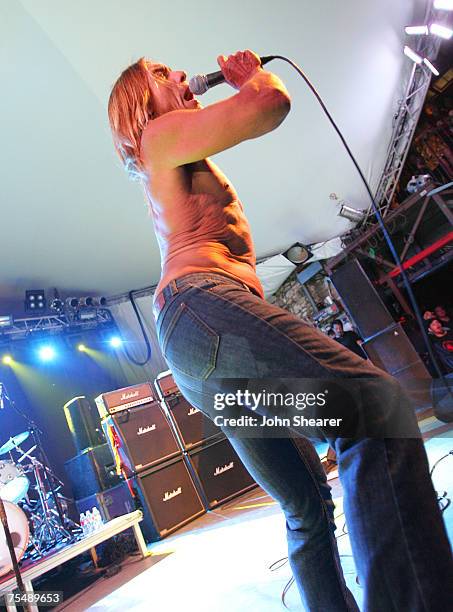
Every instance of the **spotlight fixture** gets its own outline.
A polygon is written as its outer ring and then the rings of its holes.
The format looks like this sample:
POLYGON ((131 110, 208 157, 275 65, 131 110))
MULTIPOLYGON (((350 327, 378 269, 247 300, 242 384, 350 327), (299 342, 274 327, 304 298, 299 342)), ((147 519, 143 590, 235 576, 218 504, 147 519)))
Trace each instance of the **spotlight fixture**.
POLYGON ((417 64, 421 64, 423 60, 421 56, 420 56, 409 47, 406 45, 404 48, 404 54, 417 64))
POLYGON ((339 209, 338 216, 345 218, 353 222, 358 223, 362 221, 365 215, 365 211, 353 208, 344 204, 342 204, 339 209))
POLYGON ((11 315, 3 315, 1 316, 0 317, 0 328, 12 327, 13 325, 13 316, 11 315))
POLYGON ((94 298, 91 296, 84 296, 86 297, 81 297, 79 300, 79 305, 82 307, 90 307, 94 305, 94 298))
POLYGON ((85 352, 87 349, 86 345, 82 344, 84 343, 79 343, 81 344, 78 344, 77 349, 81 352, 85 352))
POLYGON ((96 306, 102 307, 106 306, 107 302, 107 298, 103 296, 98 296, 93 298, 93 304, 96 306))
POLYGON ((288 250, 283 253, 283 256, 287 258, 291 262, 297 265, 301 265, 310 259, 313 255, 309 248, 298 242, 291 246, 288 250))
POLYGON ((444 10, 453 10, 453 0, 434 0, 434 7, 435 9, 444 10))
POLYGON ((2 357, 2 363, 6 365, 11 365, 13 361, 12 356, 8 354, 7 354, 2 357))
POLYGON ((49 345, 45 345, 40 347, 38 353, 40 360, 46 362, 51 361, 55 358, 56 354, 56 352, 53 346, 49 345))
POLYGON ((453 30, 440 24, 438 24, 434 23, 430 25, 430 33, 438 36, 445 39, 449 39, 451 38, 453 34, 453 30))
POLYGON ((31 312, 43 312, 46 308, 46 303, 45 294, 44 290, 27 290, 25 293, 25 310, 31 312))
POLYGON ((431 62, 426 58, 425 59, 424 57, 423 62, 435 76, 439 76, 440 73, 439 72, 431 62))
POLYGON ((123 343, 122 339, 118 336, 114 336, 110 338, 109 343, 113 348, 119 348, 122 344, 123 343))
POLYGON ((50 305, 50 309, 60 313, 64 310, 64 303, 61 299, 57 298, 55 298, 51 301, 50 305))
POLYGON ((67 297, 65 301, 66 306, 72 309, 76 309, 78 307, 79 303, 79 299, 75 297, 67 297))
POLYGON ((421 25, 417 26, 409 26, 405 27, 405 30, 406 34, 411 35, 427 35, 429 34, 429 30, 427 25, 421 25))

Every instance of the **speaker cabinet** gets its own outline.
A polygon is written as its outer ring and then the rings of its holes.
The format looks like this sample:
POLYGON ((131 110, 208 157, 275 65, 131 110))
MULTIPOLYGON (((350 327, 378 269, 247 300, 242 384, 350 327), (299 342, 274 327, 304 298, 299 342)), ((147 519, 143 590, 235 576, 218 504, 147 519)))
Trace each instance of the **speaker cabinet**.
POLYGON ((333 271, 331 279, 348 313, 357 327, 362 338, 367 338, 392 325, 394 321, 358 260, 352 259, 333 271))
POLYGON ((179 439, 183 449, 188 450, 197 446, 209 439, 222 433, 220 428, 214 425, 213 421, 191 405, 187 401, 180 393, 165 398, 164 403, 169 415, 172 424, 179 439))
POLYGON ((205 512, 204 507, 185 462, 181 456, 142 472, 129 481, 132 485, 144 515, 144 519, 141 526, 146 541, 158 541, 205 512))
POLYGON ((148 468, 177 455, 181 452, 167 419, 158 401, 153 401, 108 416, 103 419, 102 424, 108 440, 112 439, 108 434, 108 428, 112 428, 119 443, 118 451, 123 465, 128 476, 148 468))
POLYGON ((119 483, 120 479, 117 475, 115 470, 114 459, 108 444, 104 444, 96 447, 86 449, 65 463, 65 469, 72 487, 75 499, 81 499, 110 488, 119 483))
POLYGON ((434 379, 432 382, 431 395, 432 393, 432 402, 434 410, 434 415, 440 420, 446 423, 450 423, 453 422, 453 373, 444 375, 443 379, 434 379))
POLYGON ((170 371, 165 371, 158 375, 155 381, 154 385, 163 407, 167 414, 176 436, 183 450, 188 450, 197 446, 209 439, 222 433, 220 428, 195 407, 188 403, 179 390, 170 371))
POLYGON ((224 436, 221 440, 216 440, 201 447, 190 451, 186 457, 197 479, 208 508, 213 508, 250 489, 257 486, 253 479, 244 466, 229 441, 224 436))
POLYGON ((363 343, 362 347, 375 365, 393 375, 410 396, 414 403, 416 409, 422 409, 430 406, 431 400, 430 392, 432 379, 424 364, 401 326, 396 323, 390 328, 385 330, 363 343))
POLYGON ((85 448, 95 447, 106 442, 97 409, 92 406, 85 396, 79 396, 72 399, 64 405, 64 411, 68 427, 78 453, 82 452, 85 448))

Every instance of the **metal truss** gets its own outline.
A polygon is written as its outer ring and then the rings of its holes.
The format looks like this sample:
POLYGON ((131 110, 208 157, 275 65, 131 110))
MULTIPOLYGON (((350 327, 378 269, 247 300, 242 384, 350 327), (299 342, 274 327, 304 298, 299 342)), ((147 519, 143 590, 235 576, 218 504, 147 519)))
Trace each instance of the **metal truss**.
MULTIPOLYGON (((399 101, 397 111, 394 116, 392 134, 387 153, 387 157, 383 172, 375 194, 375 201, 384 219, 391 206, 406 159, 431 81, 432 73, 424 64, 418 64, 414 63, 406 90, 404 98, 399 101)), ((422 36, 411 38, 411 47, 420 55, 434 61, 438 53, 442 40, 436 36, 422 36)), ((375 222, 373 208, 370 206, 360 227, 364 229, 375 222)), ((424 23, 429 23, 433 19, 435 11, 432 6, 427 9, 424 23)))
POLYGON ((109 323, 113 323, 112 315, 108 309, 98 309, 85 313, 81 316, 80 312, 64 314, 47 315, 14 319, 12 326, 0 328, 0 342, 20 339, 43 333, 56 334, 68 331, 81 331, 94 328, 109 323))

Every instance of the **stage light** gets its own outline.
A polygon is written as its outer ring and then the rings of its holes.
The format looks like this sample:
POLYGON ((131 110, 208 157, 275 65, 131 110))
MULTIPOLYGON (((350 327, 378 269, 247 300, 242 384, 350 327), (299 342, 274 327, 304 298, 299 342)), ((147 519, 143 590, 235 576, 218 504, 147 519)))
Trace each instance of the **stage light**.
POLYGON ((442 25, 433 23, 435 24, 430 24, 430 33, 438 36, 444 39, 449 39, 451 38, 453 34, 453 30, 442 25))
POLYGON ((81 344, 78 344, 77 349, 81 352, 85 352, 87 349, 86 345, 82 344, 84 343, 79 343, 81 344))
POLYGON ((301 265, 310 259, 313 255, 309 248, 298 242, 293 245, 286 251, 283 254, 289 261, 297 265, 301 265))
POLYGON ((404 54, 417 64, 421 64, 423 60, 422 59, 422 58, 409 47, 405 45, 404 50, 404 54))
POLYGON ((1 316, 0 317, 0 328, 11 327, 13 326, 13 316, 11 315, 3 315, 1 316))
POLYGON ((65 299, 66 306, 68 306, 70 308, 75 309, 78 307, 79 303, 79 299, 75 297, 69 297, 65 299))
POLYGON ((64 304, 62 300, 58 298, 54 298, 51 302, 50 305, 50 309, 60 313, 61 312, 64 310, 64 304))
POLYGON ((81 297, 79 300, 79 305, 82 307, 89 307, 93 306, 94 302, 94 298, 91 296, 84 296, 86 297, 81 297))
POLYGON ((427 25, 420 25, 418 26, 409 26, 405 27, 405 30, 406 34, 411 35, 428 35, 429 31, 427 25))
POLYGON ((13 361, 12 356, 7 354, 3 356, 2 361, 3 364, 8 365, 12 364, 13 361))
POLYGON ((346 205, 342 204, 338 213, 338 216, 345 218, 353 222, 358 223, 362 221, 365 215, 365 210, 356 209, 346 205))
POLYGON ((55 358, 56 354, 56 352, 54 348, 50 345, 45 345, 39 348, 38 354, 41 361, 51 361, 55 358))
POLYGON ((117 336, 112 336, 114 337, 110 338, 109 343, 113 348, 119 348, 122 344, 123 342, 121 338, 117 336))
POLYGON ((25 310, 31 312, 43 312, 46 308, 46 303, 45 294, 44 290, 26 290, 25 295, 25 300, 24 304, 25 306, 25 310))
POLYGON ((439 76, 440 73, 439 72, 431 62, 426 58, 424 58, 423 61, 424 63, 435 76, 439 76))
POLYGON ((453 10, 453 0, 434 0, 434 7, 435 9, 444 10, 453 10))
POLYGON ((103 296, 98 296, 94 298, 94 305, 97 306, 103 307, 106 306, 107 302, 107 298, 103 296))

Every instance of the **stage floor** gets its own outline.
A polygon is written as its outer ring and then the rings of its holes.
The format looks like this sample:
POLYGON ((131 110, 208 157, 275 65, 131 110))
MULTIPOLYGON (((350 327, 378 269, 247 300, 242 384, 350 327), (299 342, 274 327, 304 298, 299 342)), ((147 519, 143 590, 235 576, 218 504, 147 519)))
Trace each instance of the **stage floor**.
MULTIPOLYGON (((243 612, 248 609, 270 612, 285 609, 281 603, 281 593, 291 574, 288 563, 272 572, 268 566, 286 556, 285 526, 283 515, 273 500, 258 488, 203 516, 163 541, 149 546, 154 556, 137 562, 132 558, 124 563, 122 571, 111 578, 99 580, 86 591, 67 601, 55 610, 78 612, 82 610, 118 612, 125 610, 163 612, 178 610, 186 612, 243 612)), ((453 449, 453 425, 447 426, 430 416, 420 423, 426 442, 426 446, 431 466, 441 457, 453 449)), ((355 583, 356 575, 348 535, 343 535, 338 541, 342 564, 348 585, 360 606, 362 596, 361 587, 355 583)), ((453 497, 453 456, 449 456, 437 466, 433 475, 434 486, 439 493, 446 491, 448 497, 453 497)), ((336 508, 335 517, 342 514, 342 490, 338 478, 330 481, 336 508)), ((295 612, 304 611, 294 584, 285 598, 289 609, 295 612)), ((449 536, 453 542, 453 504, 443 513, 449 536)), ((343 533, 344 515, 337 520, 337 536, 343 533)), ((318 450, 323 455, 325 450, 321 445, 318 450)))

